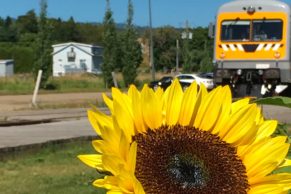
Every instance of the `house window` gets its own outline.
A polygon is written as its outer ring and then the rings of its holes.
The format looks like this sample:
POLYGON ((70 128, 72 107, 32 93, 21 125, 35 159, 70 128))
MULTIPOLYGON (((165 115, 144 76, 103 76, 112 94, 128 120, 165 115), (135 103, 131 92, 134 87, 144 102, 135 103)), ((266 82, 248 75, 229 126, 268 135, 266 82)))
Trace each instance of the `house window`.
POLYGON ((76 53, 74 52, 74 48, 71 48, 71 51, 67 52, 68 63, 69 62, 74 62, 76 57, 76 53))

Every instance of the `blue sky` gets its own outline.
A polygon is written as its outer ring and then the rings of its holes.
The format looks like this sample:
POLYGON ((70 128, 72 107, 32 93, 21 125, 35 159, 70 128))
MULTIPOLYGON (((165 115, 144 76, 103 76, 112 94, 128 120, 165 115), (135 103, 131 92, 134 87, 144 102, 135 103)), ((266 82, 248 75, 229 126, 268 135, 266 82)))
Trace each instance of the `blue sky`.
MULTIPOLYGON (((152 6, 152 22, 154 27, 160 26, 171 25, 177 27, 184 27, 187 19, 190 27, 207 26, 209 22, 214 21, 216 11, 219 6, 231 0, 151 0, 152 6)), ((75 21, 82 22, 102 22, 106 5, 106 0, 47 0, 48 4, 48 16, 57 18, 59 17, 64 20, 67 20, 70 16, 74 17, 75 21)), ((34 9, 38 15, 39 11, 39 4, 40 0, 0 0, 1 4, 0 9, 0 16, 3 18, 10 16, 16 18, 20 15, 24 15, 29 10, 34 9)), ((148 0, 132 0, 134 7, 134 22, 136 25, 145 26, 149 24, 148 0)), ((126 21, 127 15, 127 4, 128 0, 110 0, 114 18, 116 23, 122 23, 126 21)), ((290 4, 291 0, 283 0, 290 4)))

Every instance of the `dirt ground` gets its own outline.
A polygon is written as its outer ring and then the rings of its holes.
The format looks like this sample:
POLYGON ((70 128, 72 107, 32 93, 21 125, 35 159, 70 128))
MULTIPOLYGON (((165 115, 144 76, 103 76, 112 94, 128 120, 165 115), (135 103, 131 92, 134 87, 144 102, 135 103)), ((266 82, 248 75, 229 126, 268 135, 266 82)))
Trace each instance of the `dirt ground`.
MULTIPOLYGON (((101 103, 103 102, 102 97, 102 93, 62 93, 58 94, 41 94, 37 96, 37 103, 39 108, 54 108, 69 107, 73 107, 85 105, 91 103, 95 104, 97 103, 101 103)), ((0 96, 0 112, 23 110, 33 109, 32 108, 32 95, 3 95, 5 96, 0 96)))

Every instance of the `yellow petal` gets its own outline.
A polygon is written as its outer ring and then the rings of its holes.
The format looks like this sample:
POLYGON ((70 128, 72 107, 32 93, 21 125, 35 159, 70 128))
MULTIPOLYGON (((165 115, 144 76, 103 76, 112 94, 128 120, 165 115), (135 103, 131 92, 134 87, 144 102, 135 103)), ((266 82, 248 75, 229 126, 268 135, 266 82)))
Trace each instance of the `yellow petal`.
POLYGON ((133 142, 130 147, 130 149, 128 157, 127 165, 128 169, 127 169, 133 176, 135 172, 136 163, 137 149, 137 143, 135 142, 133 142))
POLYGON ((115 102, 117 102, 122 108, 123 109, 129 113, 131 117, 133 114, 132 109, 131 104, 132 106, 131 100, 127 95, 122 93, 119 89, 115 88, 112 88, 112 96, 114 103, 113 101, 114 112, 115 111, 114 102, 115 102))
POLYGON ((93 154, 89 155, 78 155, 78 158, 84 163, 90 167, 94 168, 100 171, 104 171, 103 165, 102 162, 102 155, 96 154, 93 154))
POLYGON ((227 86, 222 88, 223 92, 221 92, 225 95, 221 96, 221 97, 223 101, 221 106, 221 110, 214 128, 212 131, 213 134, 218 134, 224 127, 229 120, 229 116, 231 111, 231 106, 232 98, 230 88, 227 86))
POLYGON ((182 100, 180 113, 179 118, 179 124, 185 126, 190 125, 190 123, 195 106, 197 98, 197 86, 196 82, 194 82, 187 88, 185 92, 182 100))
POLYGON ((203 84, 199 86, 199 91, 197 95, 195 106, 193 110, 192 117, 189 125, 192 126, 193 126, 197 116, 199 108, 200 108, 201 104, 208 93, 204 85, 203 84))
POLYGON ((99 187, 104 188, 110 190, 115 189, 113 190, 118 190, 122 191, 118 188, 118 179, 116 177, 112 176, 105 176, 104 179, 99 179, 94 181, 93 184, 95 187, 99 187))
POLYGON ((291 160, 289 159, 285 159, 284 161, 280 166, 280 167, 284 167, 291 166, 291 160))
POLYGON ((264 121, 260 126, 258 130, 256 141, 258 141, 264 138, 270 137, 275 131, 277 126, 277 123, 279 123, 275 120, 266 120, 268 121, 264 121))
MULTIPOLYGON (((256 134, 258 130, 254 129, 256 112, 256 106, 257 105, 253 104, 252 105, 248 105, 235 112, 235 113, 231 115, 228 122, 220 132, 219 136, 225 141, 229 143, 234 143, 239 144, 240 139, 249 133, 250 133, 256 134)), ((252 139, 256 137, 254 135, 252 139)))
POLYGON ((274 137, 276 138, 269 139, 265 139, 259 142, 251 148, 248 151, 244 156, 243 159, 247 172, 248 177, 250 177, 250 181, 254 181, 268 174, 274 170, 279 164, 281 164, 287 154, 289 149, 289 145, 283 142, 286 140, 286 137, 274 137))
POLYGON ((111 112, 112 114, 113 112, 113 101, 104 93, 102 93, 102 96, 105 103, 111 112))
POLYGON ((124 108, 119 102, 114 100, 113 104, 114 108, 114 114, 119 127, 122 129, 128 141, 131 142, 132 135, 133 137, 135 133, 134 127, 134 124, 133 119, 131 115, 126 108, 125 110, 124 108))
POLYGON ((134 113, 133 115, 134 125, 137 133, 142 133, 146 132, 146 128, 147 129, 143 119, 142 108, 141 99, 141 95, 138 90, 137 90, 135 86, 132 86, 130 89, 130 95, 132 99, 132 108, 134 113))
POLYGON ((120 174, 120 171, 124 168, 125 162, 124 160, 117 156, 108 154, 108 155, 103 154, 102 160, 103 166, 103 168, 107 171, 111 172, 112 174, 116 176, 120 174))
POLYGON ((219 86, 219 87, 213 90, 207 95, 203 98, 201 103, 197 114, 195 119, 194 126, 195 127, 204 130, 209 130, 216 121, 217 120, 217 116, 220 110, 221 102, 219 99, 220 98, 219 94, 221 93, 221 86, 219 86))
POLYGON ((89 121, 92 126, 98 135, 101 135, 100 126, 101 128, 105 126, 110 127, 112 127, 112 118, 108 116, 96 109, 95 108, 93 112, 93 110, 88 110, 87 113, 89 121))
POLYGON ((151 129, 156 129, 160 127, 162 123, 162 104, 161 99, 158 99, 158 98, 154 92, 154 91, 147 87, 149 86, 145 85, 141 93, 142 97, 141 96, 143 107, 143 118, 147 126, 151 129))
POLYGON ((243 107, 249 104, 250 99, 249 98, 245 98, 243 99, 237 100, 236 102, 232 103, 231 110, 232 108, 232 113, 234 113, 241 109, 243 107))
POLYGON ((183 97, 183 92, 179 82, 178 79, 175 79, 171 86, 169 88, 169 93, 168 93, 165 105, 166 105, 166 122, 169 126, 177 124, 179 117, 182 99, 183 97))

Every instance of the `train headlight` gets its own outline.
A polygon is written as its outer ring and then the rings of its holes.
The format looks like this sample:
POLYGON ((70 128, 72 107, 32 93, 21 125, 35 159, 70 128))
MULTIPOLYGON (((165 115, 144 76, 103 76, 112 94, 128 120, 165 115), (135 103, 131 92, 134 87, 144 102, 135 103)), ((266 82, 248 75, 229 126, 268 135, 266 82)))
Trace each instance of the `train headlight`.
POLYGON ((280 58, 281 54, 279 52, 275 52, 274 55, 275 58, 278 59, 280 58))
POLYGON ((255 7, 251 6, 250 5, 247 9, 247 13, 249 14, 253 14, 256 10, 255 7))
POLYGON ((258 74, 261 75, 263 75, 264 71, 263 73, 263 70, 258 70, 258 74))
POLYGON ((242 75, 242 69, 238 69, 237 71, 237 75, 242 75))

